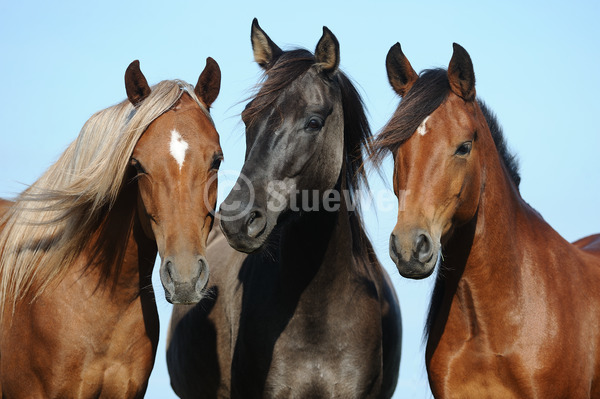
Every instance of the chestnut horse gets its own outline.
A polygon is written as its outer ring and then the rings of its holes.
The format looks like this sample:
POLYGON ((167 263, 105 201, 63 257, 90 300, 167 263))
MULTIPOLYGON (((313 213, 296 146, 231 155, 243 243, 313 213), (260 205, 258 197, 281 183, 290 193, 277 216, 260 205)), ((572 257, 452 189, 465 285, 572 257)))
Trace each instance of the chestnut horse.
POLYGON ((509 152, 495 116, 475 95, 475 77, 471 59, 463 48, 455 44, 448 70, 436 69, 417 75, 397 43, 388 54, 386 62, 390 84, 403 100, 375 143, 380 158, 390 150, 394 157, 394 189, 404 205, 390 239, 390 254, 402 276, 416 279, 428 277, 437 265, 439 269, 427 324, 426 364, 432 391, 436 398, 600 398, 600 235, 591 236, 571 245, 555 231, 522 199, 518 190, 519 177, 514 158, 509 152))
POLYGON ((216 195, 216 170, 222 157, 218 136, 208 110, 220 89, 220 69, 210 57, 195 87, 181 81, 164 81, 150 88, 136 60, 126 70, 125 81, 128 100, 94 114, 83 127, 79 136, 47 172, 13 202, 0 201, 2 213, 0 239, 0 304, 2 311, 0 330, 0 379, 2 398, 91 398, 138 398, 144 395, 155 358, 159 325, 151 278, 157 251, 162 259, 160 272, 167 299, 175 303, 194 303, 202 298, 208 275, 207 263, 204 257, 206 240, 212 224, 216 195), (197 200, 206 196, 207 203, 197 200))
POLYGON ((363 228, 355 197, 365 178, 362 171, 363 151, 369 144, 371 136, 360 96, 349 80, 339 69, 339 45, 334 35, 326 27, 313 55, 307 50, 282 51, 253 20, 251 36, 255 59, 266 72, 267 79, 242 114, 246 129, 246 157, 237 186, 224 201, 220 210, 222 232, 217 229, 210 234, 207 254, 211 267, 210 295, 194 307, 176 306, 171 321, 167 360, 173 388, 183 398, 278 398, 287 397, 336 398, 390 398, 398 379, 401 337, 400 314, 397 300, 388 276, 379 263, 363 228))

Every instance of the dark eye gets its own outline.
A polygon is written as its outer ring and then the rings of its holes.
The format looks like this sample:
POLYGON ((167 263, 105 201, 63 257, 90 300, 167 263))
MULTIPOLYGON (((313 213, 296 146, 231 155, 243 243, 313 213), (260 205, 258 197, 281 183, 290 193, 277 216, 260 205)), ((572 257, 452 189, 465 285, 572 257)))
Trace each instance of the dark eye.
POLYGON ((316 132, 321 130, 323 126, 323 121, 320 119, 314 117, 310 119, 306 125, 306 130, 313 132, 316 132))
POLYGON ((222 161, 223 159, 222 155, 219 155, 214 158, 210 168, 211 170, 215 170, 215 171, 219 169, 222 161))
POLYGON ((455 155, 460 156, 465 156, 470 154, 472 147, 472 141, 468 141, 463 143, 456 149, 455 155))
POLYGON ((131 164, 136 170, 139 175, 142 175, 147 173, 141 164, 137 159, 133 158, 131 158, 131 164))

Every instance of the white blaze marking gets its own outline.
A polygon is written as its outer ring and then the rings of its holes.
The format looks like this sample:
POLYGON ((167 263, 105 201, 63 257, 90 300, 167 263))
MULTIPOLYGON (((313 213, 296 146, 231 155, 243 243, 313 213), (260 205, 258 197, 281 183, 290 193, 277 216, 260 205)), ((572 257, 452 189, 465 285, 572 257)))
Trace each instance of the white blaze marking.
POLYGON ((189 146, 187 142, 183 139, 179 132, 178 133, 174 128, 171 132, 170 151, 171 154, 179 165, 179 169, 181 170, 185 159, 186 152, 189 146))
POLYGON ((430 116, 427 116, 422 122, 418 128, 417 131, 421 136, 423 136, 427 133, 427 129, 426 124, 430 116))

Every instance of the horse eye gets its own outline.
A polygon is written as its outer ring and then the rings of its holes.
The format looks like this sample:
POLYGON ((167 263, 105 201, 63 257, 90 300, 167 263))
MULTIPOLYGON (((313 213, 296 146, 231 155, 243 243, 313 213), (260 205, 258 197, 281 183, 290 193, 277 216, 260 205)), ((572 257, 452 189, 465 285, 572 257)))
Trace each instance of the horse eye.
POLYGON ((321 130, 323 126, 323 121, 317 118, 312 117, 308 122, 306 126, 306 129, 310 131, 316 132, 321 130))
POLYGON ((457 149, 454 155, 461 156, 465 156, 470 154, 472 147, 472 142, 470 141, 469 141, 462 143, 457 149))
POLYGON ((131 158, 131 164, 136 170, 138 174, 142 175, 147 173, 141 164, 137 159, 133 158, 131 158))

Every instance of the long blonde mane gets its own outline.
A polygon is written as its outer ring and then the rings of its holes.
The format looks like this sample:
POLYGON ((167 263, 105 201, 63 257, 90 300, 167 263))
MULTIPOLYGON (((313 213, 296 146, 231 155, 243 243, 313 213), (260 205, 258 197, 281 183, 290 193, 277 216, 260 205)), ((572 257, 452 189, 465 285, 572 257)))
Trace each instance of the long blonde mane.
POLYGON ((142 134, 155 119, 174 106, 184 93, 188 93, 198 104, 212 123, 208 110, 195 95, 193 86, 178 80, 162 81, 151 88, 151 94, 140 104, 134 108, 128 100, 96 113, 85 124, 76 140, 72 142, 56 163, 49 168, 39 179, 18 196, 15 203, 0 221, 0 226, 5 225, 0 234, 0 309, 6 309, 6 305, 12 305, 13 311, 16 303, 27 295, 36 298, 47 286, 65 273, 80 254, 115 202, 123 186, 129 162, 135 146, 142 134))

